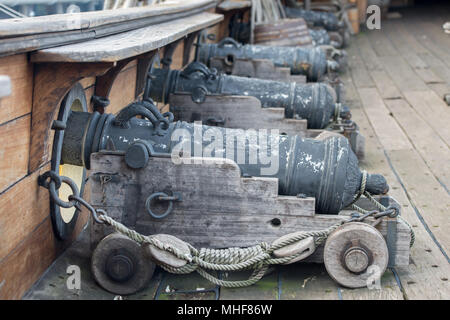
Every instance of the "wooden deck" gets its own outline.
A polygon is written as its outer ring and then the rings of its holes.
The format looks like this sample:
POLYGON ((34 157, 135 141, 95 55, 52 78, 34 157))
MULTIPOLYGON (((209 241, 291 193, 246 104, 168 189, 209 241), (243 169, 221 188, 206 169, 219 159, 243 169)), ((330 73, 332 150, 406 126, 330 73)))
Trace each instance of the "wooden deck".
MULTIPOLYGON (((384 174, 390 185, 390 194, 402 204, 402 215, 413 225, 416 235, 416 242, 412 250, 410 266, 403 268, 389 269, 382 278, 381 290, 357 289, 353 290, 340 287, 329 277, 323 265, 301 264, 275 268, 272 273, 254 286, 238 289, 218 288, 195 274, 182 276, 168 274, 158 270, 147 290, 126 299, 365 299, 450 299, 450 267, 449 262, 450 248, 450 207, 450 108, 443 100, 443 95, 450 92, 450 36, 445 34, 442 29, 443 22, 450 21, 450 6, 407 9, 401 10, 402 18, 382 20, 382 31, 363 31, 354 38, 348 51, 350 68, 342 77, 345 83, 347 100, 352 110, 353 118, 359 125, 366 139, 366 159, 360 166, 370 171, 384 174)), ((49 272, 25 295, 25 299, 53 298, 58 299, 111 299, 115 297, 98 288, 90 275, 88 250, 83 238, 58 259, 49 272), (78 264, 82 270, 82 289, 75 292, 67 291, 65 284, 65 268, 70 264, 78 264)))

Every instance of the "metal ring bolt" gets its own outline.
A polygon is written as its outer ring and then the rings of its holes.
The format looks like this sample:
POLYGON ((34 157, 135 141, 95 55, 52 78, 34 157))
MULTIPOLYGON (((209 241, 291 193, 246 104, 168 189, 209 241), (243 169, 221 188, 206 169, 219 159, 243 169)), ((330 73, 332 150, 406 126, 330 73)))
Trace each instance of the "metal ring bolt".
POLYGON ((156 219, 161 219, 166 217, 172 212, 173 208, 173 201, 177 200, 177 197, 171 196, 163 192, 156 192, 149 196, 146 201, 145 204, 146 209, 150 216, 151 216, 156 219), (157 214, 152 211, 151 205, 152 201, 156 198, 161 201, 169 201, 169 205, 167 209, 164 213, 160 214, 157 214))

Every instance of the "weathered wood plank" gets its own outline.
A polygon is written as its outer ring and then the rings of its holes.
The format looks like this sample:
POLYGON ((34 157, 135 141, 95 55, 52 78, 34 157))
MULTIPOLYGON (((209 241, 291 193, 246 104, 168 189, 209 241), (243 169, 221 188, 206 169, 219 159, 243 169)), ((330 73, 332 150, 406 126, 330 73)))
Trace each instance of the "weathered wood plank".
POLYGON ((379 71, 377 70, 371 70, 370 73, 382 98, 385 99, 397 99, 402 97, 402 95, 392 80, 384 70, 379 71))
POLYGON ((47 190, 38 186, 37 179, 39 175, 50 169, 50 164, 46 166, 20 181, 8 190, 4 192, 0 195, 0 241, 2 244, 0 247, 0 261, 33 231, 49 214, 49 198, 47 190))
POLYGON ((437 180, 416 151, 414 150, 393 150, 387 152, 395 168, 407 191, 412 203, 422 215, 424 220, 428 227, 442 247, 445 253, 449 256, 450 236, 448 232, 450 225, 450 221, 447 216, 450 205, 450 196, 447 192, 437 180))
POLYGON ((53 232, 51 232, 51 224, 50 217, 47 217, 33 232, 29 234, 15 250, 0 262, 0 283, 4 283, 0 289, 0 299, 20 299, 24 292, 34 283, 53 261, 57 255, 56 242, 53 232))
POLYGON ((160 5, 125 9, 84 12, 74 14, 52 15, 52 21, 50 25, 46 16, 20 19, 10 19, 4 22, 0 21, 0 56, 9 55, 81 42, 134 30, 175 20, 194 15, 214 7, 215 3, 210 0, 193 0, 168 5, 164 3, 160 5))
POLYGON ((280 267, 279 270, 281 277, 281 300, 335 300, 339 299, 339 285, 331 279, 326 270, 324 265, 310 264, 293 264, 280 267))
POLYGON ((197 8, 203 8, 207 5, 214 2, 210 0, 190 0, 188 1, 181 1, 174 3, 163 3, 156 5, 144 7, 124 8, 120 9, 89 12, 84 12, 69 14, 62 14, 52 15, 52 23, 48 23, 48 16, 31 17, 15 19, 8 19, 8 21, 0 21, 0 37, 7 36, 11 37, 13 36, 40 33, 45 33, 60 32, 70 30, 84 30, 88 28, 100 27, 107 24, 124 23, 134 20, 160 16, 178 12, 185 12, 197 8))
POLYGON ((424 90, 428 89, 428 88, 421 78, 420 79, 414 71, 407 63, 402 56, 396 55, 398 56, 385 56, 380 58, 386 71, 399 89, 403 92, 410 90, 424 90))
POLYGON ((359 56, 359 54, 351 55, 349 53, 349 68, 351 71, 352 76, 355 87, 360 88, 370 87, 374 87, 375 85, 365 65, 363 60, 359 56))
POLYGON ((370 122, 382 144, 387 150, 396 150, 411 149, 413 148, 405 134, 391 115, 389 110, 385 106, 383 101, 375 88, 359 88, 358 90, 362 103, 363 108, 365 111, 370 122))
POLYGON ((401 184, 389 166, 389 161, 386 157, 376 135, 362 110, 354 110, 352 113, 354 120, 358 122, 362 131, 367 138, 367 158, 359 164, 367 170, 382 173, 386 178, 390 186, 389 194, 394 197, 401 204, 402 210, 402 216, 412 225, 416 235, 416 240, 411 253, 411 262, 408 266, 395 268, 399 276, 405 297, 409 299, 448 299, 450 296, 449 283, 441 279, 447 279, 450 271, 450 266, 447 260, 442 254, 437 246, 415 212, 412 205, 401 184))
POLYGON ((392 271, 388 269, 382 276, 380 280, 379 287, 367 288, 356 288, 358 289, 341 288, 340 291, 342 296, 342 300, 403 300, 404 298, 401 290, 397 283, 392 271))
POLYGON ((4 124, 0 125, 0 193, 13 184, 28 173, 28 161, 30 146, 30 138, 31 118, 30 114, 4 124))
POLYGON ((410 139, 411 142, 419 153, 435 176, 448 188, 450 188, 450 150, 447 143, 442 140, 432 127, 427 124, 405 100, 401 99, 385 101, 386 105, 392 113, 394 117, 401 126, 410 139))
POLYGON ((366 32, 368 38, 371 43, 374 50, 379 57, 390 56, 396 56, 398 53, 392 43, 386 36, 384 32, 384 29, 378 30, 374 29, 376 30, 370 30, 366 32))
POLYGON ((448 107, 441 97, 437 96, 436 93, 430 90, 424 91, 405 91, 404 94, 406 99, 418 114, 429 124, 448 146, 450 142, 450 127, 448 124, 450 120, 450 114, 448 111, 448 107))
POLYGON ((10 84, 9 88, 11 92, 9 96, 1 98, 0 119, 0 124, 4 123, 29 113, 31 113, 33 84, 33 68, 31 63, 29 63, 26 55, 22 54, 23 55, 16 55, 8 57, 0 58, 0 74, 8 76, 10 79, 10 84))
POLYGON ((359 55, 364 62, 366 66, 369 71, 376 70, 383 70, 382 64, 373 48, 366 32, 357 35, 354 40, 354 44, 357 49, 356 52, 359 51, 359 55))
MULTIPOLYGON (((220 300, 277 300, 279 291, 278 284, 278 268, 273 268, 272 271, 255 284, 244 289, 240 288, 234 288, 220 287, 220 300)), ((222 279, 228 281, 233 280, 245 280, 249 278, 251 272, 247 271, 241 272, 229 272, 223 273, 222 279)))
POLYGON ((41 50, 36 52, 31 55, 32 62, 114 62, 142 54, 156 49, 162 47, 183 37, 190 33, 206 28, 219 22, 223 19, 222 15, 205 12, 172 21, 133 30, 123 33, 80 43, 41 50))

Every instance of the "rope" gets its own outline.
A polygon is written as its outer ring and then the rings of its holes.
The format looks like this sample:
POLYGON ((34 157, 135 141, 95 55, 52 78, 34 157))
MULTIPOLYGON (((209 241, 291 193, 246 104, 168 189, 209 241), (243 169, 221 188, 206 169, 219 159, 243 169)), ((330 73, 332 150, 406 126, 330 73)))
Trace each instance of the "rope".
POLYGON ((178 249, 151 236, 145 236, 133 230, 105 215, 100 215, 99 219, 111 226, 118 232, 128 237, 141 245, 151 245, 159 249, 173 254, 174 256, 187 262, 183 267, 172 267, 161 263, 161 267, 168 272, 178 274, 186 274, 195 271, 200 275, 206 279, 217 285, 234 288, 252 285, 262 278, 270 265, 284 264, 300 256, 302 252, 290 256, 279 258, 275 258, 271 255, 274 251, 307 238, 314 237, 315 245, 320 245, 327 239, 328 235, 344 223, 344 220, 323 230, 317 231, 307 231, 296 234, 275 245, 269 245, 266 241, 252 247, 244 248, 211 249, 203 248, 199 250, 188 244, 190 250, 190 254, 181 253, 178 249), (207 272, 206 270, 219 271, 233 271, 248 270, 255 269, 247 280, 231 281, 222 280, 207 272))

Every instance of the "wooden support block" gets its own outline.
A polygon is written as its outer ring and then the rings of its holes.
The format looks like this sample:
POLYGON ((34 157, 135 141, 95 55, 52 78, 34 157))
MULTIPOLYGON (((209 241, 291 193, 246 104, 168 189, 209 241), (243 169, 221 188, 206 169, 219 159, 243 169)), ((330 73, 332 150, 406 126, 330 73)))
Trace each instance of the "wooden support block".
POLYGON ((284 118, 284 108, 262 108, 260 102, 257 98, 248 96, 231 96, 211 95, 207 96, 205 102, 201 104, 194 103, 189 94, 171 94, 169 98, 170 104, 170 111, 174 113, 175 119, 191 122, 196 121, 201 121, 205 124, 213 124, 210 119, 214 118, 216 121, 225 120, 223 126, 230 128, 253 129, 278 129, 280 134, 283 133, 290 135, 295 135, 304 136, 307 129, 307 120, 289 119, 284 118))
POLYGON ((28 161, 30 146, 30 139, 31 115, 26 115, 22 117, 4 124, 0 125, 0 192, 2 192, 21 178, 27 175, 28 171, 28 161))
POLYGON ((88 64, 76 63, 42 63, 35 66, 35 84, 33 94, 33 100, 31 134, 30 159, 29 164, 29 172, 33 172, 48 160, 50 156, 51 140, 50 128, 59 108, 60 103, 66 94, 76 82, 84 78, 97 76, 105 73, 108 69, 112 67, 112 63, 92 63, 88 64))

